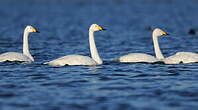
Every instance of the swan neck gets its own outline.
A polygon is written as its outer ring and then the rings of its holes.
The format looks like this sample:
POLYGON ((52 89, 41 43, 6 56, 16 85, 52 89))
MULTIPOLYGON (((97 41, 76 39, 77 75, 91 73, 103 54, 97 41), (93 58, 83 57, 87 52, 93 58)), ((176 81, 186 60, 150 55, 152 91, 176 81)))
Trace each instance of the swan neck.
POLYGON ((95 60, 97 64, 102 64, 103 62, 99 55, 98 50, 97 50, 94 38, 94 31, 90 30, 89 31, 89 38, 90 50, 92 59, 94 59, 95 60))
POLYGON ((164 57, 160 49, 158 41, 158 37, 154 32, 153 34, 153 38, 154 48, 155 54, 157 59, 164 59, 164 57))
POLYGON ((23 54, 30 58, 33 62, 34 60, 29 51, 29 46, 28 41, 29 31, 28 33, 25 29, 23 37, 23 54))

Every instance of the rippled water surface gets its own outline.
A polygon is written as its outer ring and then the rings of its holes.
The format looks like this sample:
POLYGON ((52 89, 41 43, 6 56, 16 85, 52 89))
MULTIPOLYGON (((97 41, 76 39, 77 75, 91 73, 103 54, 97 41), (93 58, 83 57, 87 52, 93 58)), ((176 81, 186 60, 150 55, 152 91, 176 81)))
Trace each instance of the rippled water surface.
POLYGON ((34 33, 30 35, 29 39, 31 52, 36 61, 31 64, 24 64, 7 62, 5 63, 0 63, 0 110, 198 110, 198 64, 184 64, 176 65, 154 64, 137 63, 133 64, 121 64, 112 61, 113 59, 131 52, 142 52, 154 55, 151 34, 152 29, 159 27, 169 32, 170 36, 160 38, 159 40, 161 49, 166 57, 172 55, 178 51, 187 51, 198 52, 198 20, 198 0, 101 0, 48 0, 15 0, 0 0, 0 53, 11 51, 22 52, 22 36, 23 30, 26 25, 32 25, 40 30, 40 34, 34 33), (104 64, 90 67, 84 66, 51 67, 42 63, 59 57, 65 55, 71 54, 90 55, 88 41, 88 28, 92 23, 96 23, 106 28, 107 31, 95 33, 95 38, 100 54, 104 61, 104 64), (194 29, 195 33, 189 33, 189 29, 194 29))

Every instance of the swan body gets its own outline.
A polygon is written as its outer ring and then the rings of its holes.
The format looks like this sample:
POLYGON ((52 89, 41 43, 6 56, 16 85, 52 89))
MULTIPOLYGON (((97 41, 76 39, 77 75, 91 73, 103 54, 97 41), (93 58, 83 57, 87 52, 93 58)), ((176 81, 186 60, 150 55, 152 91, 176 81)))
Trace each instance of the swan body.
POLYGON ((29 51, 29 47, 28 40, 29 33, 34 32, 38 32, 37 29, 31 26, 27 26, 24 31, 23 40, 23 53, 12 52, 8 52, 1 54, 0 55, 0 62, 10 61, 14 61, 27 62, 33 62, 34 60, 34 59, 31 55, 29 51))
POLYGON ((103 30, 105 29, 100 26, 96 24, 92 24, 89 29, 89 41, 90 47, 91 57, 78 55, 69 55, 61 57, 57 59, 53 60, 49 62, 43 63, 46 64, 53 66, 57 66, 74 65, 95 65, 102 64, 103 62, 98 53, 95 43, 94 36, 94 32, 103 30))
POLYGON ((130 54, 119 57, 118 60, 119 62, 130 63, 140 62, 149 63, 154 63, 160 61, 162 60, 160 59, 164 59, 164 57, 162 53, 161 52, 158 41, 158 37, 162 36, 163 35, 167 35, 167 32, 165 32, 158 28, 156 28, 153 32, 152 36, 154 45, 154 49, 156 57, 146 54, 142 53, 130 53, 130 54))
POLYGON ((179 64, 184 63, 182 64, 193 63, 197 63, 198 61, 198 54, 197 53, 189 52, 178 52, 174 55, 166 58, 162 61, 166 64, 179 64))
POLYGON ((0 62, 11 61, 27 62, 32 62, 33 60, 27 56, 21 53, 13 52, 7 52, 0 55, 0 62))
POLYGON ((48 65, 57 66, 73 65, 97 65, 97 62, 95 61, 91 58, 87 56, 75 55, 67 55, 69 56, 64 56, 57 59, 51 61, 47 63, 48 65))
POLYGON ((142 62, 153 63, 159 61, 158 59, 157 59, 153 56, 147 54, 141 53, 131 53, 127 55, 125 55, 120 57, 119 60, 121 62, 126 62, 124 63, 131 62, 135 62, 133 63, 138 62, 142 62))

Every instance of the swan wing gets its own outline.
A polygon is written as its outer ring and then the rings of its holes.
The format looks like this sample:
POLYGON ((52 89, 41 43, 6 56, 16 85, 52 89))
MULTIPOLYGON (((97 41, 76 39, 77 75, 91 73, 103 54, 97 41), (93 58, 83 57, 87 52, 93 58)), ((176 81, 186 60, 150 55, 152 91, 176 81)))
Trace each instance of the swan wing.
POLYGON ((176 64, 185 63, 183 64, 190 63, 194 63, 198 62, 198 54, 197 53, 189 52, 177 52, 175 55, 165 58, 164 61, 166 64, 176 64))
POLYGON ((197 57, 198 55, 197 53, 189 52, 177 52, 176 55, 186 56, 193 57, 197 57))
POLYGON ((46 64, 53 66, 58 66, 73 65, 97 65, 97 63, 91 58, 87 56, 75 55, 66 55, 68 56, 64 56, 57 59, 53 60, 49 62, 43 63, 46 64))
POLYGON ((159 61, 158 59, 157 59, 153 56, 147 54, 141 53, 131 53, 120 57, 119 60, 121 62, 142 62, 153 63, 159 61))
POLYGON ((5 52, 7 53, 0 54, 0 62, 11 61, 15 61, 28 62, 32 62, 32 60, 28 57, 22 54, 23 53, 11 52, 5 52))

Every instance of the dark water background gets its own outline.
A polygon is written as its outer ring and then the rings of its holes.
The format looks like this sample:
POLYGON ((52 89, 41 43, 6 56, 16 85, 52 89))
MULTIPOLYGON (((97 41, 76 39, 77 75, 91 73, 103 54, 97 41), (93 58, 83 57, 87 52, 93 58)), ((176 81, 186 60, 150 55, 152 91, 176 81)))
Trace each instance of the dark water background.
POLYGON ((0 0, 0 53, 11 51, 22 52, 22 35, 24 27, 30 24, 40 29, 40 34, 34 33, 30 35, 30 46, 31 52, 35 58, 35 62, 31 64, 5 63, 0 63, 0 110, 198 110, 198 64, 177 65, 149 64, 140 63, 136 64, 122 64, 111 62, 112 59, 131 52, 142 52, 154 55, 151 37, 151 29, 158 27, 168 31, 171 35, 167 37, 163 37, 159 39, 161 48, 165 56, 171 55, 178 51, 185 51, 198 52, 198 34, 192 35, 187 34, 190 29, 194 29, 198 32, 198 0, 64 0, 33 0, 0 0), (77 66, 67 66, 58 68, 42 65, 42 63, 64 55, 73 54, 90 55, 88 41, 88 28, 92 23, 96 23, 108 29, 106 32, 97 32, 95 35, 96 42, 101 56, 106 63, 95 67, 77 66))

